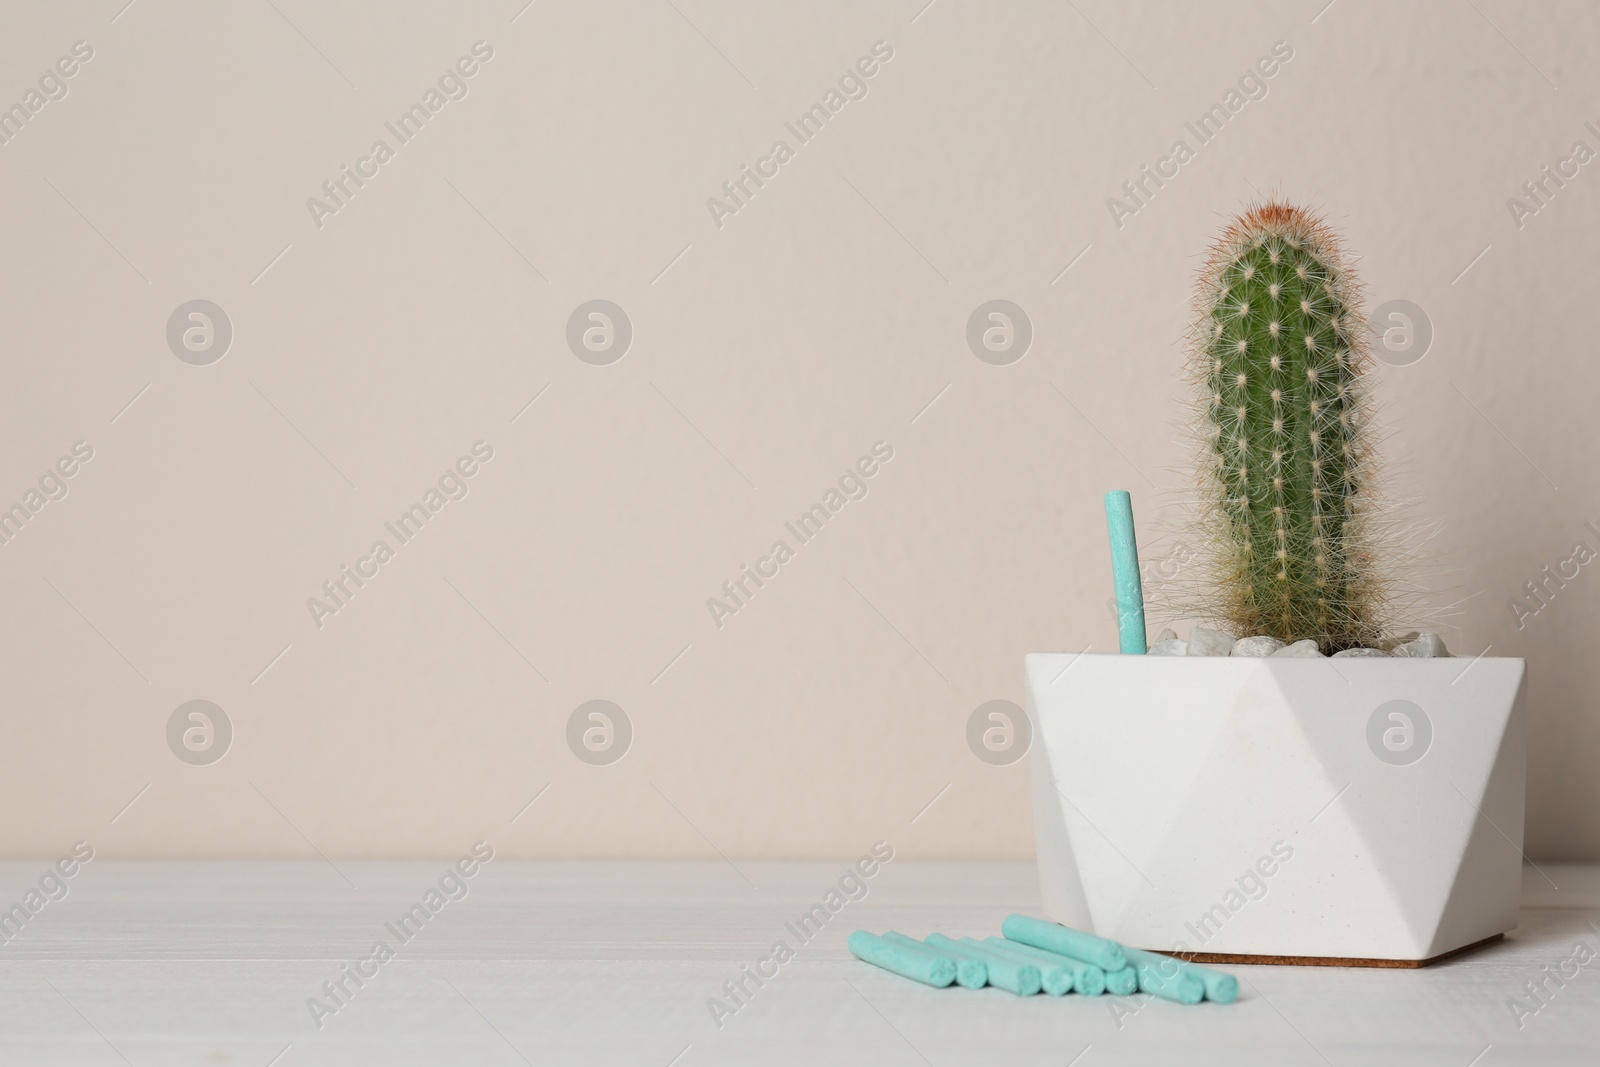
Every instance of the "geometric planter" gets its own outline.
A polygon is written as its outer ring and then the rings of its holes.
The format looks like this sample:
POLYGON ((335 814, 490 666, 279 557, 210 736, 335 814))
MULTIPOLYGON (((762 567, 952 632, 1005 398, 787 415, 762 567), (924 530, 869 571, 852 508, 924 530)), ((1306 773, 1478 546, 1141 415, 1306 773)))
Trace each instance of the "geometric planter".
POLYGON ((1525 787, 1524 660, 1511 658, 1245 658, 1036 653, 1025 656, 1037 851, 1044 912, 1058 922, 1141 948, 1223 957, 1295 957, 1244 961, 1416 966, 1500 935, 1517 924, 1521 875, 1525 787))

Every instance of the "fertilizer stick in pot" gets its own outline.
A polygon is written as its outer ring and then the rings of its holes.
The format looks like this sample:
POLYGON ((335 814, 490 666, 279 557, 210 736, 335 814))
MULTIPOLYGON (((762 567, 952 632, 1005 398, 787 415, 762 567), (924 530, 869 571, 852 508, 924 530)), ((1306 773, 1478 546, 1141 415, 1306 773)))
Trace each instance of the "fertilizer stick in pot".
POLYGON ((1119 631, 1120 651, 1124 654, 1145 654, 1147 649, 1142 589, 1130 494, 1126 491, 1110 491, 1105 494, 1105 505, 1112 558, 1119 631))

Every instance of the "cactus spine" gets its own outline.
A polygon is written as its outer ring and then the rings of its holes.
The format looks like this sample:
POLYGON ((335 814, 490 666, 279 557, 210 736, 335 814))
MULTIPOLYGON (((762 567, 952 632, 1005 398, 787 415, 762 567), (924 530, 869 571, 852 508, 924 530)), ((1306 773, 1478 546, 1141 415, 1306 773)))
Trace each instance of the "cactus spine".
POLYGON ((1323 221, 1298 208, 1274 202, 1255 207, 1228 226, 1215 243, 1198 285, 1193 343, 1193 378, 1199 388, 1202 429, 1202 501, 1212 536, 1214 586, 1208 611, 1238 635, 1266 634, 1288 642, 1314 638, 1325 654, 1378 641, 1381 592, 1365 537, 1369 447, 1361 381, 1369 359, 1359 305, 1361 292, 1336 237, 1323 221))

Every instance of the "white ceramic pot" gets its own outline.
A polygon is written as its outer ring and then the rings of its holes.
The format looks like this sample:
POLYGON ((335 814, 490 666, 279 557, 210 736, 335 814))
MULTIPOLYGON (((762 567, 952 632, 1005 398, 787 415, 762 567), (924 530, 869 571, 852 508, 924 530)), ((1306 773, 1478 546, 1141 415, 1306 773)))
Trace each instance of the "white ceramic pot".
POLYGON ((1517 659, 1290 659, 1037 653, 1026 656, 1028 710, 1035 733, 1032 756, 1037 847, 1044 910, 1054 920, 1138 947, 1212 954, 1408 961, 1430 960, 1512 929, 1517 923, 1525 797, 1524 661, 1517 659))

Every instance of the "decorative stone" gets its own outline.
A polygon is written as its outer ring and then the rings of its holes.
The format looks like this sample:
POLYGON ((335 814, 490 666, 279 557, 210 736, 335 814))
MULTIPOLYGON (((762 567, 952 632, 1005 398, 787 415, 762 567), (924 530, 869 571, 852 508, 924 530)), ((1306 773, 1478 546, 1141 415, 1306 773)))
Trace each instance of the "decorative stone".
POLYGON ((1374 648, 1351 648, 1334 653, 1332 658, 1390 658, 1390 653, 1374 648))
POLYGON ((1276 638, 1263 635, 1243 638, 1233 644, 1230 655, 1238 657, 1267 657, 1285 647, 1284 642, 1276 638))
POLYGON ((1178 633, 1171 627, 1162 629, 1152 643, 1168 640, 1178 640, 1178 633))
POLYGON ((1427 632, 1396 647, 1394 651, 1395 656, 1414 658, 1446 658, 1452 656, 1439 636, 1432 632, 1427 632))
POLYGON ((1375 642, 1373 646, 1386 652, 1395 653, 1397 648, 1401 645, 1417 639, 1420 635, 1415 630, 1404 634, 1389 636, 1375 642))
POLYGON ((1222 631, 1210 629, 1198 625, 1192 628, 1185 655, 1194 656, 1211 656, 1224 657, 1229 656, 1237 639, 1232 635, 1222 631))
POLYGON ((1147 655, 1160 656, 1183 656, 1187 654, 1187 643, 1175 637, 1169 638, 1163 638, 1157 641, 1148 648, 1147 655))
POLYGON ((1271 654, 1271 658, 1323 658, 1316 640, 1305 639, 1281 648, 1271 654))

